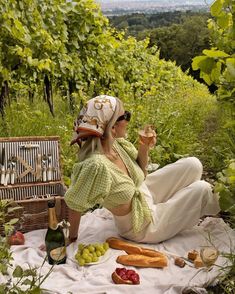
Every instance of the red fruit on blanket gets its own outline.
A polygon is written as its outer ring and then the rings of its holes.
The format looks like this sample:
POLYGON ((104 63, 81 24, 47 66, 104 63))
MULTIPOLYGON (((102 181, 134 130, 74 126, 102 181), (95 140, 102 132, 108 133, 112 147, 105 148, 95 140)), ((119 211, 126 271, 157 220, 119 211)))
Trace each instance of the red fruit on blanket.
POLYGON ((25 243, 25 239, 23 233, 20 232, 20 231, 16 231, 12 233, 13 234, 8 237, 8 241, 9 245, 23 245, 25 243))
POLYGON ((134 284, 138 284, 140 283, 140 279, 138 273, 137 273, 133 270, 128 270, 125 268, 116 268, 115 272, 112 273, 112 280, 113 280, 115 284, 128 284, 132 285, 134 284))

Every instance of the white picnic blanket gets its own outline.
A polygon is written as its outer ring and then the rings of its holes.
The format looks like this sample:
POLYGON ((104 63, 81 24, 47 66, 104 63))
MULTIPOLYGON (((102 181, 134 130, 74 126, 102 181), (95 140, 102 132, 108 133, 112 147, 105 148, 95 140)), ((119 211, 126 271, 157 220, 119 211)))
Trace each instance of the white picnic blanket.
MULTIPOLYGON (((217 278, 221 273, 219 266, 225 266, 229 261, 220 255, 216 262, 218 266, 214 266, 209 272, 204 268, 196 269, 187 265, 183 268, 175 267, 173 258, 169 258, 169 266, 163 269, 151 268, 134 268, 140 276, 140 285, 117 285, 112 282, 111 275, 116 267, 124 267, 116 262, 116 256, 126 253, 123 251, 109 249, 107 253, 109 258, 99 264, 82 267, 79 267, 74 261, 74 255, 77 249, 78 243, 90 243, 103 242, 109 237, 114 236, 119 237, 115 228, 112 216, 106 209, 98 209, 91 213, 88 213, 82 217, 79 233, 79 238, 76 243, 71 244, 67 249, 68 258, 66 264, 54 266, 52 273, 48 277, 43 284, 43 288, 47 289, 45 293, 61 294, 74 293, 72 294, 83 293, 95 294, 138 293, 158 294, 165 293, 169 294, 182 293, 190 289, 198 293, 207 293, 205 289, 206 286, 217 282, 217 278)), ((208 238, 221 252, 235 252, 235 232, 219 218, 206 217, 200 225, 181 233, 169 240, 155 245, 143 244, 143 246, 156 249, 160 251, 166 250, 173 253, 187 257, 187 252, 193 249, 200 250, 201 246, 209 244, 208 238)), ((41 267, 46 254, 37 247, 44 242, 46 230, 37 230, 25 234, 25 245, 11 247, 14 259, 14 265, 18 264, 25 268, 29 265, 32 267, 38 267, 41 274, 46 274, 51 267, 47 262, 41 267)))

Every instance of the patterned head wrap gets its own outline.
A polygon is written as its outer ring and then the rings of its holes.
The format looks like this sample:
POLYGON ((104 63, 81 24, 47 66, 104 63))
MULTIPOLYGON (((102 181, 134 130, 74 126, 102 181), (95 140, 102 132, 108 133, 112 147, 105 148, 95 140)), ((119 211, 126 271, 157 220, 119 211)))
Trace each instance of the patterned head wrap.
POLYGON ((86 138, 90 136, 94 136, 101 137, 104 133, 106 127, 108 123, 112 117, 115 111, 117 101, 115 97, 105 95, 101 95, 96 97, 89 100, 80 112, 78 117, 74 123, 74 132, 73 139, 71 145, 78 142, 79 146, 82 138, 86 138))

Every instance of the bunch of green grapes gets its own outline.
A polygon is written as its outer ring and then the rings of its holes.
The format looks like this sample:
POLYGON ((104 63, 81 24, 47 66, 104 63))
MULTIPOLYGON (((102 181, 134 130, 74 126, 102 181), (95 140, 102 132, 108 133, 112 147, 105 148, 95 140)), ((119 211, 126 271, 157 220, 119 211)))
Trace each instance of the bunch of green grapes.
POLYGON ((90 244, 86 245, 81 243, 81 244, 78 245, 78 249, 75 255, 75 258, 80 266, 84 266, 84 265, 92 262, 96 262, 98 261, 100 256, 104 255, 105 253, 109 248, 109 244, 106 242, 102 243, 98 243, 90 244))

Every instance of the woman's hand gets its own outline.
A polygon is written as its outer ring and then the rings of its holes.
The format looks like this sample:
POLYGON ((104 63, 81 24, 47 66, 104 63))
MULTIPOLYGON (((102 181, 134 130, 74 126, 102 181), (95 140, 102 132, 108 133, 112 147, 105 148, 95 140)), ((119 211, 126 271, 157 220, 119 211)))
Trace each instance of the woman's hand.
POLYGON ((66 243, 67 246, 76 241, 78 237, 78 231, 80 223, 81 215, 81 213, 76 211, 69 208, 69 221, 70 225, 69 230, 69 234, 68 239, 66 243))
POLYGON ((73 243, 76 242, 77 238, 78 237, 70 238, 72 237, 68 237, 67 239, 66 237, 66 246, 68 246, 73 243))
POLYGON ((153 147, 156 143, 156 133, 151 125, 147 125, 144 129, 139 131, 139 144, 138 153, 137 162, 143 171, 146 177, 147 173, 147 170, 146 170, 148 163, 149 156, 148 158, 149 149, 153 147))

